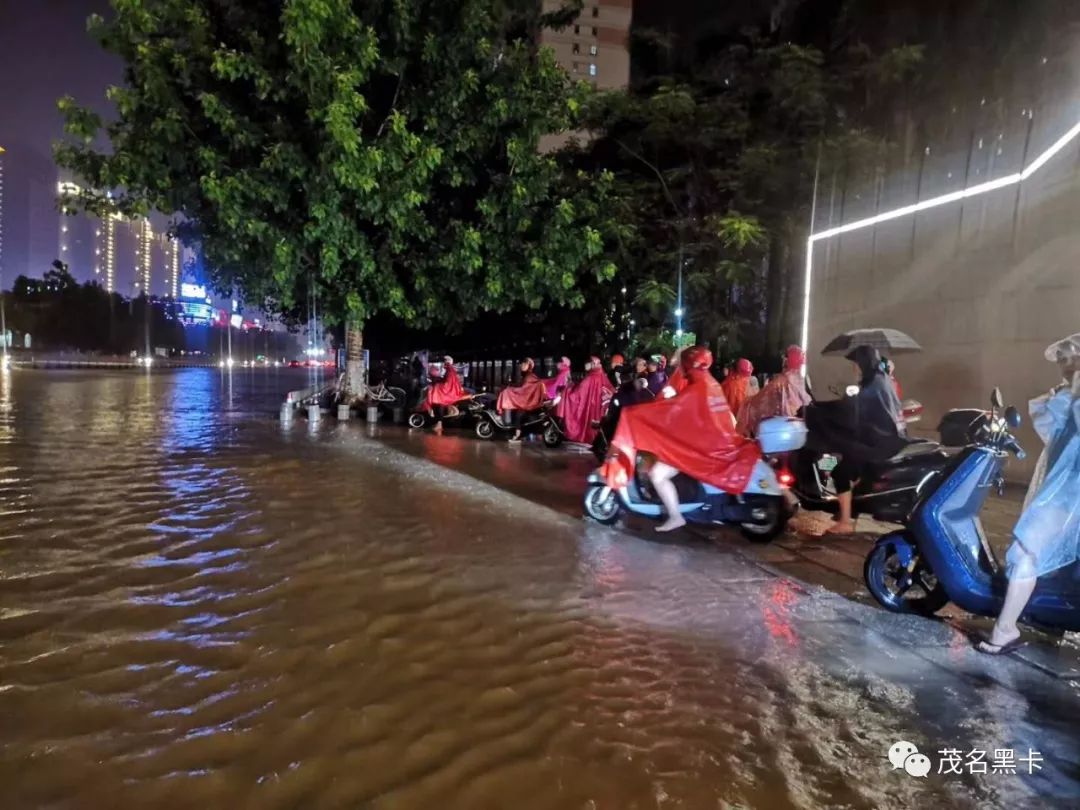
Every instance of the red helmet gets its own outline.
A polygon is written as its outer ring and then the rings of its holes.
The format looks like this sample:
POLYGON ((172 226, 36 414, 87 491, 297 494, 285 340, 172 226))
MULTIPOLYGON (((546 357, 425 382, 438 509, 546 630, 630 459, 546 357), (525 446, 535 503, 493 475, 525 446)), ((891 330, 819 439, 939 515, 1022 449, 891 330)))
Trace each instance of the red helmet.
POLYGON ((611 366, 620 366, 625 363, 625 359, 623 355, 617 353, 611 356, 611 366))
POLYGON ((682 352, 680 360, 683 371, 688 372, 692 369, 707 369, 711 367, 713 363, 713 357, 708 348, 701 346, 694 346, 686 349, 682 352))

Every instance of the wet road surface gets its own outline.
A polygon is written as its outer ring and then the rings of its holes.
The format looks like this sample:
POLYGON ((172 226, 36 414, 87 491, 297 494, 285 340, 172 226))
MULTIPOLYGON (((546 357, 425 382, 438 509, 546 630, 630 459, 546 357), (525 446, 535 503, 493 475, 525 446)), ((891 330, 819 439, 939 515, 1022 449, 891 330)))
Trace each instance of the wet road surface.
POLYGON ((262 807, 514 808, 1074 806, 1080 801, 1077 689, 1015 661, 977 658, 962 635, 948 625, 892 617, 788 578, 735 552, 704 542, 661 542, 582 522, 575 503, 548 509, 520 496, 577 473, 590 460, 551 454, 552 477, 527 476, 508 449, 456 437, 417 451, 430 437, 375 441, 360 423, 280 426, 273 417, 282 391, 305 385, 302 375, 187 370, 153 374, 15 373, 0 380, 0 770, 6 807, 262 807), (901 738, 934 755, 938 748, 1038 750, 1044 760, 1038 773, 913 777, 890 768, 886 751, 901 738), (501 487, 459 471, 487 458, 501 487), (438 464, 416 456, 443 453, 438 464))

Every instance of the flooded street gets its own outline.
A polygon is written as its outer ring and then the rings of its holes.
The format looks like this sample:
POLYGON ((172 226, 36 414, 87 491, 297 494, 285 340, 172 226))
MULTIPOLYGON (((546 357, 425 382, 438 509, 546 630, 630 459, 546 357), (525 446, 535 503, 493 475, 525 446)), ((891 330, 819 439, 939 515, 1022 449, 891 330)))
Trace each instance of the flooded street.
POLYGON ((362 423, 282 426, 275 417, 284 391, 308 384, 303 373, 193 370, 157 373, 15 372, 0 382, 0 773, 5 808, 225 807, 548 808, 811 808, 1075 806, 1080 799, 1079 701, 1075 682, 1049 680, 1016 660, 977 660, 965 637, 945 625, 884 615, 893 637, 860 621, 865 606, 806 588, 732 552, 699 543, 660 542, 605 528, 539 505, 508 491, 449 468, 490 461, 515 476, 513 453, 468 439, 446 436, 440 465, 370 436, 362 423), (938 775, 936 751, 945 748, 1038 750, 1043 760, 1037 772, 938 775), (921 779, 891 769, 886 753, 900 739, 934 755, 935 771, 921 779))

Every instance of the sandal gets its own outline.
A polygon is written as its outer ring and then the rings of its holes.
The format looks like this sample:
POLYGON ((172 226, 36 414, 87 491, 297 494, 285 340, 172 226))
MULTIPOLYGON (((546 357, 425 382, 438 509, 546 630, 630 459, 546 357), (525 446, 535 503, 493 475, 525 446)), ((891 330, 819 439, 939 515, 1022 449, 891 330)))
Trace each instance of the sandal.
POLYGON ((995 644, 987 638, 980 639, 974 645, 974 649, 983 654, 991 656, 998 656, 1007 654, 1025 646, 1027 642, 1018 636, 1018 637, 1002 645, 995 644))

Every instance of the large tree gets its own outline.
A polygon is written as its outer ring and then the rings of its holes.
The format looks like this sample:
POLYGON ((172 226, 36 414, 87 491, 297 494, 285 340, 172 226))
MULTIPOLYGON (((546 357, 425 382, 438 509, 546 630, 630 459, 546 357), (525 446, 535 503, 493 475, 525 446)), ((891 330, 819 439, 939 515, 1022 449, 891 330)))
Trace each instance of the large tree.
POLYGON ((536 43, 540 27, 569 21, 581 2, 555 15, 537 14, 538 3, 522 0, 115 0, 111 19, 92 18, 91 30, 126 63, 125 86, 109 90, 117 115, 107 122, 68 99, 60 101, 70 138, 56 149, 58 162, 77 171, 88 190, 75 202, 95 212, 141 213, 153 209, 177 215, 178 231, 204 251, 214 284, 272 312, 298 318, 313 301, 330 319, 348 324, 350 359, 358 358, 360 327, 373 314, 386 311, 417 327, 464 320, 517 305, 579 304, 581 276, 611 277, 615 267, 602 257, 606 176, 576 176, 537 148, 541 135, 574 128, 583 92, 536 43))

